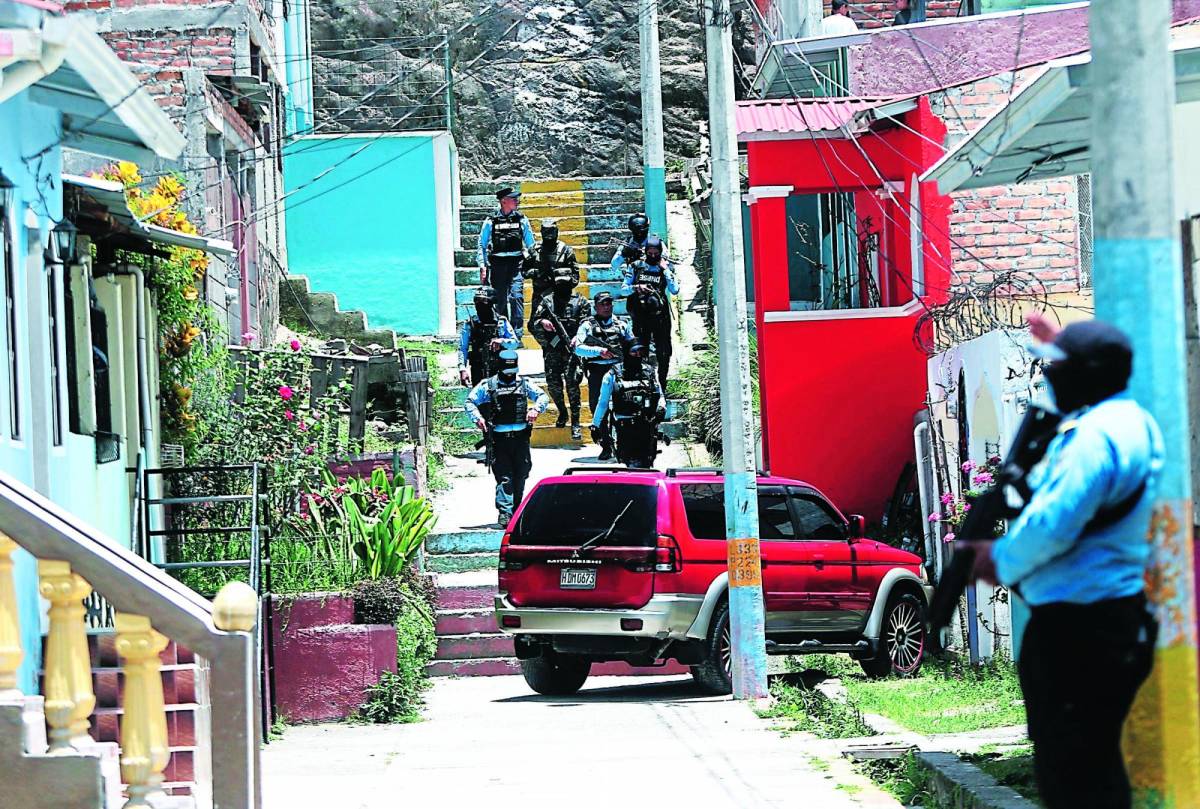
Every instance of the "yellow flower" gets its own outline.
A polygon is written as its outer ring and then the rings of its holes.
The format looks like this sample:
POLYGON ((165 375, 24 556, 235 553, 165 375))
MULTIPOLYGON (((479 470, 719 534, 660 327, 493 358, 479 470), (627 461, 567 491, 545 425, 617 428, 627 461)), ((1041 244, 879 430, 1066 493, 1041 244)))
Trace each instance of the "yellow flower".
POLYGON ((154 192, 176 201, 181 196, 184 190, 184 186, 173 176, 165 176, 158 179, 154 192))
POLYGON ((117 173, 121 182, 127 186, 135 185, 139 184, 142 180, 138 167, 135 163, 127 161, 120 161, 117 165, 117 173))
POLYGON ((194 286, 189 284, 183 288, 182 293, 183 298, 188 301, 194 301, 198 299, 199 294, 197 288, 194 286))

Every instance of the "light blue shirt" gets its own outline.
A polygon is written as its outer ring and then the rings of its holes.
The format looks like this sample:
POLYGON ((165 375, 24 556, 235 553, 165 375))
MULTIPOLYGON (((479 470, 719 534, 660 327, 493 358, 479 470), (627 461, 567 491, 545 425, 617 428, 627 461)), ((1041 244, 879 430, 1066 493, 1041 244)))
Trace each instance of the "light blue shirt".
POLYGON ((639 240, 635 240, 631 237, 623 244, 617 248, 610 263, 610 267, 615 271, 623 273, 626 262, 623 255, 623 250, 627 247, 636 247, 644 251, 645 244, 649 237, 648 235, 646 239, 639 240))
MULTIPOLYGON (((608 372, 603 378, 596 410, 593 415, 592 426, 599 427, 610 407, 617 377, 616 368, 608 372)), ((658 395, 658 411, 660 418, 665 414, 665 402, 661 386, 656 375, 651 375, 653 379, 653 386, 658 395)), ((612 417, 616 420, 630 419, 632 416, 621 416, 614 412, 612 417)))
MULTIPOLYGON (((666 280, 666 293, 670 296, 678 294, 679 288, 669 261, 664 258, 658 266, 666 280)), ((626 264, 623 271, 624 273, 621 291, 622 296, 631 296, 634 291, 634 265, 626 264)), ((656 265, 646 264, 647 267, 653 270, 656 265)))
MULTIPOLYGON (((475 421, 484 420, 479 407, 488 403, 491 399, 488 387, 488 380, 483 380, 472 389, 468 395, 464 408, 470 417, 475 421)), ((549 396, 535 384, 525 377, 518 377, 516 384, 522 384, 527 399, 531 403, 530 411, 539 415, 546 410, 550 401, 549 396)), ((493 428, 495 432, 512 432, 525 429, 527 424, 523 421, 517 424, 494 424, 493 428)), ((500 382, 499 387, 507 387, 506 383, 500 382)))
MULTIPOLYGON (((460 331, 459 346, 459 361, 460 367, 467 367, 470 341, 473 328, 477 324, 474 316, 464 321, 460 331)), ((497 320, 497 338, 503 340, 503 349, 518 349, 520 342, 518 336, 505 316, 499 316, 497 320)))
POLYGON ((575 355, 597 365, 612 365, 620 362, 622 358, 618 355, 606 359, 599 356, 605 347, 585 344, 590 332, 590 324, 594 320, 602 326, 608 326, 614 322, 619 324, 622 342, 628 342, 633 340, 631 325, 625 320, 614 316, 605 321, 594 317, 585 320, 581 323, 573 342, 575 355))
MULTIPOLYGON (((491 241, 493 226, 491 216, 483 222, 479 236, 477 248, 477 266, 482 269, 490 266, 488 262, 489 255, 504 257, 514 257, 522 254, 520 253, 504 252, 489 254, 488 248, 491 241)), ((522 214, 521 219, 522 240, 526 251, 531 251, 535 245, 534 233, 527 217, 522 214)), ((499 207, 494 215, 500 215, 499 207)))
POLYGON ((1029 475, 1034 494, 1026 508, 1012 523, 1006 536, 994 543, 993 555, 999 580, 1008 587, 1019 583, 1021 596, 1032 606, 1058 602, 1089 603, 1142 593, 1150 548, 1148 534, 1151 522, 1155 486, 1163 465, 1163 440, 1154 419, 1125 393, 1108 399, 1067 421, 1049 447, 1045 458, 1029 475), (1085 531, 1085 527, 1101 508, 1114 507, 1135 493, 1145 480, 1147 486, 1137 505, 1123 518, 1107 526, 1085 531))

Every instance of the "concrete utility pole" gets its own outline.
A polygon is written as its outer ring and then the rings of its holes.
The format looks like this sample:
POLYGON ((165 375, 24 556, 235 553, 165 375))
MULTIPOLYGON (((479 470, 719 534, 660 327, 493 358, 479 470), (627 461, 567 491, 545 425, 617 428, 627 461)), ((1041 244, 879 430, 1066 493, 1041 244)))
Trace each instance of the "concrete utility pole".
POLYGON ((658 0, 639 0, 639 38, 641 73, 641 103, 642 109, 644 192, 646 212, 650 219, 652 231, 667 241, 667 216, 665 178, 665 157, 659 45, 658 0))
POLYGON ((1170 0, 1093 0, 1090 9, 1092 116, 1091 162, 1094 181, 1094 285, 1097 317, 1118 325, 1132 337, 1135 354, 1132 393, 1156 417, 1165 438, 1166 464, 1157 487, 1152 536, 1153 551, 1150 596, 1160 623, 1154 671, 1141 691, 1126 724, 1129 768, 1139 806, 1179 806, 1200 804, 1200 707, 1197 702, 1197 653, 1187 375, 1184 334, 1184 299, 1179 233, 1175 217, 1173 131, 1175 77, 1168 32, 1172 13, 1170 0))
POLYGON ((739 699, 753 699, 767 695, 767 673, 765 647, 765 620, 761 577, 756 469, 752 430, 753 420, 740 193, 740 178, 735 121, 735 97, 729 0, 704 0, 712 164, 712 257, 714 284, 716 288, 723 445, 733 681, 734 696, 739 699))

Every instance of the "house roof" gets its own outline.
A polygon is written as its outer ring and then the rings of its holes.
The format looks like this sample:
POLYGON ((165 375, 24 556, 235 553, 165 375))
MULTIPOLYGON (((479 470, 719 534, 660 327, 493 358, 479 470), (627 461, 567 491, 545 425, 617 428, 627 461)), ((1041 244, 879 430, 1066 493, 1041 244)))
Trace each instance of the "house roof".
POLYGON ((806 133, 819 133, 837 136, 864 131, 877 121, 901 114, 916 107, 916 98, 890 97, 871 99, 837 98, 775 99, 743 101, 737 104, 735 118, 739 141, 782 139, 806 133))
POLYGON ((220 256, 232 256, 237 253, 232 243, 224 240, 209 239, 202 236, 188 234, 140 221, 128 205, 124 188, 120 183, 96 178, 64 174, 62 178, 64 186, 77 188, 94 202, 99 210, 99 215, 136 237, 152 242, 196 249, 220 256))
POLYGON ((46 17, 42 26, 43 53, 42 64, 49 65, 47 74, 29 88, 31 100, 63 110, 64 145, 105 156, 143 162, 155 156, 172 160, 182 153, 185 141, 181 133, 126 66, 97 34, 73 17, 46 17))
MULTIPOLYGON (((970 135, 949 151, 923 175, 922 181, 937 181, 942 192, 996 186, 1084 173, 1090 170, 1090 116, 1093 102, 1089 53, 1052 62, 1043 67, 1039 74, 1014 94, 1009 105, 999 110, 970 135)), ((1200 101, 1200 39, 1178 39, 1172 44, 1177 104, 1200 101)), ((1181 148, 1176 156, 1184 159, 1181 148)))

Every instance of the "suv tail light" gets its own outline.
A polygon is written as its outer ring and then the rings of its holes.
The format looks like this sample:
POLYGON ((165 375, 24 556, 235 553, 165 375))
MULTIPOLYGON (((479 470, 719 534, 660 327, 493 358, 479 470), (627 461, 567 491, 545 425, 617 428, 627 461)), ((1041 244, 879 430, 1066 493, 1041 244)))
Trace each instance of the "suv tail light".
POLYGON ((507 532, 503 537, 499 551, 499 557, 498 570, 503 571, 514 571, 523 570, 526 566, 525 562, 521 561, 508 560, 509 543, 511 534, 507 532))
POLYGON ((682 557, 678 543, 673 537, 666 535, 658 535, 654 568, 655 572, 673 573, 682 572, 682 557))

